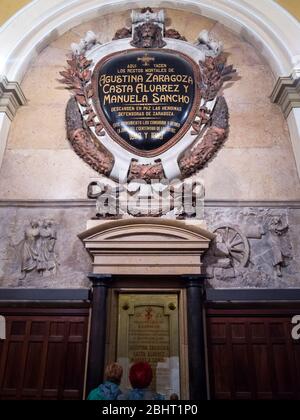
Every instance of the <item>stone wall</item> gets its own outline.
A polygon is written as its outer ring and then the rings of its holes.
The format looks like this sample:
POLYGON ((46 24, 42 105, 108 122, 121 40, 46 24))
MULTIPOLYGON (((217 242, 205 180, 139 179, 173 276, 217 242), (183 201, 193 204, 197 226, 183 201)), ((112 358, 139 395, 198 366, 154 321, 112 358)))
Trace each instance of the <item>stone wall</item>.
MULTIPOLYGON (((300 185, 286 122, 279 108, 270 102, 269 96, 275 81, 271 70, 256 50, 245 41, 215 21, 193 14, 166 9, 168 19, 167 26, 175 28, 191 42, 195 40, 199 32, 204 29, 211 30, 214 36, 223 42, 230 61, 238 70, 239 79, 225 88, 224 93, 230 108, 230 132, 226 144, 213 161, 196 176, 203 179, 206 193, 205 221, 209 230, 218 232, 216 242, 206 256, 205 263, 208 269, 209 285, 215 288, 288 288, 300 287, 300 205, 295 202, 300 199, 300 185), (253 202, 249 205, 242 204, 245 200, 253 202), (268 201, 275 202, 272 206, 264 203, 268 201)), ((129 11, 115 15, 108 15, 74 28, 45 48, 26 74, 22 86, 29 103, 19 110, 11 128, 8 145, 0 172, 0 287, 43 288, 81 288, 90 287, 86 275, 91 269, 91 261, 77 235, 86 229, 86 222, 95 215, 94 204, 85 200, 88 183, 99 176, 74 153, 66 139, 65 122, 65 109, 70 94, 58 83, 59 73, 63 68, 71 43, 78 42, 89 29, 100 34, 101 43, 109 42, 117 30, 129 23, 129 11), (24 236, 31 222, 36 220, 46 233, 52 232, 53 237, 48 235, 40 245, 40 268, 34 267, 25 277, 21 272, 22 262, 30 250, 25 249, 24 236), (79 200, 71 203, 66 200, 79 200)))
MULTIPOLYGON (((11 207, 0 207, 0 287, 10 288, 10 287, 33 288, 75 288, 88 287, 89 283, 87 276, 91 269, 91 261, 83 245, 76 235, 86 230, 86 221, 92 217, 95 212, 89 206, 83 207, 65 207, 64 205, 43 207, 37 206, 30 207, 18 205, 11 207), (53 220, 57 238, 55 242, 54 252, 57 260, 57 266, 55 272, 44 270, 38 271, 36 266, 24 279, 24 273, 21 272, 22 264, 28 255, 25 242, 25 231, 30 225, 31 221, 41 222, 44 220, 53 220)), ((41 263, 46 258, 42 254, 41 263)))
POLYGON ((205 218, 209 230, 214 232, 217 236, 204 260, 207 271, 209 285, 214 288, 294 288, 300 286, 300 256, 299 249, 300 243, 299 239, 300 225, 300 208, 296 204, 293 208, 283 207, 244 207, 206 207, 205 212, 205 218))
MULTIPOLYGON (((229 137, 224 147, 206 169, 198 173, 205 181, 207 199, 254 200, 292 200, 300 198, 300 186, 289 136, 286 124, 279 108, 271 103, 269 97, 275 81, 271 71, 257 51, 240 37, 235 35, 218 23, 198 15, 179 11, 166 10, 168 18, 168 26, 175 28, 191 42, 195 39, 200 30, 207 29, 224 42, 225 50, 229 55, 229 61, 237 67, 240 79, 223 91, 230 107, 231 125, 229 137)), ((92 178, 98 175, 76 156, 66 140, 64 116, 69 94, 58 82, 59 72, 63 67, 71 42, 78 42, 88 29, 101 34, 101 41, 105 43, 111 40, 116 30, 124 26, 129 17, 129 11, 115 15, 108 15, 76 27, 46 47, 31 67, 23 80, 22 87, 28 99, 28 104, 19 110, 12 126, 2 168, 0 172, 0 199, 86 199, 86 187, 92 178)))
MULTIPOLYGON (((300 204, 265 206, 252 204, 243 207, 234 202, 228 205, 206 202, 205 217, 208 230, 217 233, 217 239, 204 259, 207 270, 209 287, 218 288, 300 288, 300 204)), ((84 288, 89 286, 87 275, 91 270, 91 262, 85 249, 77 235, 86 230, 86 221, 95 216, 96 211, 94 202, 83 201, 70 203, 62 202, 1 204, 0 212, 0 287, 42 288, 84 288), (28 253, 25 245, 24 234, 33 219, 40 223, 51 218, 54 222, 55 240, 54 252, 57 262, 56 270, 38 270, 36 266, 25 278, 21 272, 22 262, 28 253)), ((40 248, 42 252, 42 264, 45 257, 44 248, 40 248)))

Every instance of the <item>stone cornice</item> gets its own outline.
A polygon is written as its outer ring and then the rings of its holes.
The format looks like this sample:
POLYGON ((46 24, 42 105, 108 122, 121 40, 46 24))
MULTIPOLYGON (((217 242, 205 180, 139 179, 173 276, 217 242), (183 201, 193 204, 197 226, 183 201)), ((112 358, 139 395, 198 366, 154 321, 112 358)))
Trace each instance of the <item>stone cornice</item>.
POLYGON ((281 77, 278 79, 276 84, 271 95, 271 100, 280 106, 284 115, 287 118, 293 108, 300 108, 300 78, 295 79, 291 76, 289 77, 281 77))
POLYGON ((10 120, 14 120, 13 119, 19 107, 26 104, 27 102, 26 98, 18 82, 9 82, 5 76, 0 76, 0 111, 6 114, 10 120))
MULTIPOLYGON (((0 208, 10 207, 17 208, 95 208, 96 200, 84 199, 68 199, 64 200, 0 200, 0 208)), ((300 200, 288 201, 267 201, 263 200, 251 201, 229 200, 221 200, 207 199, 204 203, 205 207, 222 207, 226 208, 231 207, 253 207, 270 208, 293 209, 300 209, 300 200)))

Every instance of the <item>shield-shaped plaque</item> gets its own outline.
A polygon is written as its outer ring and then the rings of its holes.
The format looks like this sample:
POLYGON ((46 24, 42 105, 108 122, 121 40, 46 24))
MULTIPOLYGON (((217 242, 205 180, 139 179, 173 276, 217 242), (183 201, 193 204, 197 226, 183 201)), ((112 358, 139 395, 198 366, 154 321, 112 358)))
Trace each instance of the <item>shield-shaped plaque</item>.
POLYGON ((166 151, 182 138, 189 128, 200 105, 200 94, 199 89, 200 75, 199 66, 190 58, 179 52, 165 49, 161 50, 153 49, 145 50, 133 49, 111 54, 97 64, 93 73, 94 103, 100 118, 110 136, 124 148, 139 156, 154 157, 166 151))

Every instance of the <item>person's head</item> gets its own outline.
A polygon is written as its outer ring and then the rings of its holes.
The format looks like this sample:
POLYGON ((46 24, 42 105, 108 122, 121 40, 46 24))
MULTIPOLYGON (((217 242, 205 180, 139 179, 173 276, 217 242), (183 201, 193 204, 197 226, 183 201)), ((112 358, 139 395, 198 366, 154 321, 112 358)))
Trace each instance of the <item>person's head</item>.
POLYGON ((34 219, 30 221, 30 224, 32 228, 36 228, 39 227, 39 221, 35 219, 34 219))
POLYGON ((50 228, 51 227, 53 226, 54 222, 52 219, 46 219, 45 222, 46 226, 50 228))
POLYGON ((170 400, 179 400, 179 398, 177 394, 175 393, 174 393, 170 395, 170 400))
POLYGON ((121 365, 117 363, 112 363, 108 365, 105 370, 105 379, 108 381, 113 382, 117 384, 120 384, 123 372, 123 369, 121 365))
POLYGON ((130 382, 133 388, 143 389, 148 387, 151 383, 153 376, 153 374, 151 366, 146 362, 137 362, 130 368, 129 377, 130 382))

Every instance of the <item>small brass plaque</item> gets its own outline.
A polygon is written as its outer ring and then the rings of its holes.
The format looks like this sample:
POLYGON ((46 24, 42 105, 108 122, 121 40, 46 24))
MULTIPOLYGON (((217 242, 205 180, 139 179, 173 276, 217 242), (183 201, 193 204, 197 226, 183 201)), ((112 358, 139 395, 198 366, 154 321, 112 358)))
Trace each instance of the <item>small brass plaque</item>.
POLYGON ((173 393, 180 395, 179 349, 178 322, 178 298, 176 294, 159 294, 155 295, 128 294, 119 296, 119 307, 118 346, 117 351, 118 361, 122 364, 124 371, 122 386, 126 388, 130 388, 128 377, 130 366, 134 363, 140 361, 147 361, 152 366, 153 372, 153 380, 151 385, 151 389, 162 394, 167 398, 173 393))

